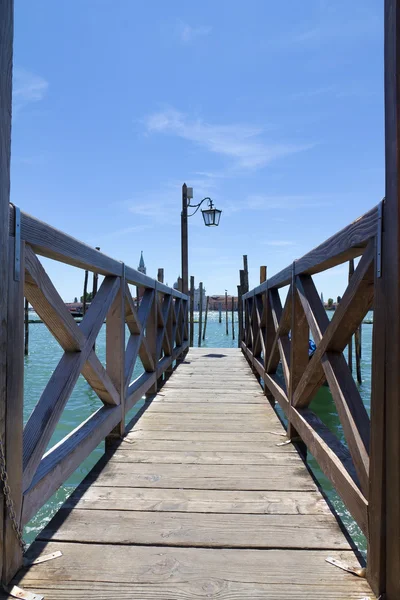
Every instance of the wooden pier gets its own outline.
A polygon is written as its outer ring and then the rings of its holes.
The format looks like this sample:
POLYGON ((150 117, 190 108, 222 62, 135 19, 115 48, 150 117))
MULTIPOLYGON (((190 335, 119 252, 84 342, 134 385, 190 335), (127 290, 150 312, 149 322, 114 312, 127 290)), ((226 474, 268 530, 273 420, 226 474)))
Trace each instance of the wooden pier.
POLYGON ((400 600, 400 151, 400 0, 385 0, 385 87, 386 185, 384 201, 278 273, 267 277, 267 267, 261 269, 259 286, 249 289, 247 255, 240 276, 238 349, 190 349, 187 257, 177 291, 24 212, 10 202, 11 105, 13 50, 13 0, 1 0, 0 7, 0 585, 15 597, 52 600, 158 599, 163 600, 215 599, 400 600), (24 303, 27 299, 64 352, 24 425, 24 303), (41 256, 93 274, 100 287, 80 323, 76 324, 41 262, 41 256), (310 452, 365 535, 368 547, 365 579, 327 562, 328 558, 359 571, 358 557, 337 515, 324 498, 303 459, 310 452), (103 441, 106 449, 104 456, 25 554, 22 529, 103 441), (369 309, 374 308, 370 415, 345 359, 346 348, 369 309), (53 446, 53 435, 81 374, 97 397, 97 410, 53 446), (312 276, 357 258, 354 273, 330 322, 327 317, 312 276), (328 384, 344 434, 345 443, 313 412, 312 400, 322 384, 328 384), (105 322, 106 360, 102 362, 96 353, 96 339, 105 322), (131 409, 146 396, 146 402, 131 424, 127 424, 131 409), (133 300, 133 289, 140 290, 140 305, 133 300), (309 358, 310 336, 317 346, 309 358))
POLYGON ((22 589, 44 595, 45 600, 126 598, 167 600, 193 598, 250 599, 359 600, 374 597, 367 582, 326 562, 329 556, 350 565, 359 565, 350 544, 294 446, 285 443, 285 431, 239 349, 192 349, 121 442, 109 449, 109 453, 88 476, 40 535, 29 551, 28 558, 38 558, 53 552, 62 551, 60 558, 32 566, 19 574, 15 581, 22 589))

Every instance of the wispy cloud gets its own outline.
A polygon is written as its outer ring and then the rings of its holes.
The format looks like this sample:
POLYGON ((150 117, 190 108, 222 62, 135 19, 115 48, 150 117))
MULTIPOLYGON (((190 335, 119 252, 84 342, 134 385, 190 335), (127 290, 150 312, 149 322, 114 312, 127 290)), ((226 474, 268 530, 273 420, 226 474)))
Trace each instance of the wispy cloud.
POLYGON ((239 124, 212 124, 199 119, 192 120, 182 113, 173 109, 154 113, 145 118, 145 125, 148 133, 160 133, 174 135, 190 141, 214 153, 233 159, 235 166, 244 169, 257 169, 265 166, 276 159, 312 148, 316 144, 310 143, 299 144, 295 143, 266 141, 260 137, 266 133, 262 128, 251 125, 239 124))
POLYGON ((212 32, 212 27, 208 26, 197 26, 193 27, 187 23, 179 22, 178 27, 178 31, 180 38, 182 42, 187 44, 200 37, 208 36, 212 32))
POLYGON ((33 73, 15 66, 13 76, 13 109, 14 115, 19 112, 28 105, 39 101, 43 99, 48 89, 49 85, 45 79, 33 73))

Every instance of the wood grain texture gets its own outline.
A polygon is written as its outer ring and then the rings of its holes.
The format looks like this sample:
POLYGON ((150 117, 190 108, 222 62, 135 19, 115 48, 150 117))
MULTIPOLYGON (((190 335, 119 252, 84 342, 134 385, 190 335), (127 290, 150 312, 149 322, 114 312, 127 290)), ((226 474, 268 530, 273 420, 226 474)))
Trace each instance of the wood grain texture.
MULTIPOLYGON (((23 278, 16 282, 14 278, 14 260, 15 254, 14 241, 9 239, 9 250, 8 255, 10 259, 8 276, 7 345, 7 378, 6 413, 5 457, 9 484, 17 521, 21 526, 22 494, 22 462, 23 440, 23 411, 24 389, 24 311, 23 278)), ((3 562, 3 580, 8 582, 22 564, 22 551, 7 510, 5 510, 4 521, 3 562)), ((24 265, 24 243, 21 242, 21 265, 24 265)))
POLYGON ((190 488, 194 489, 269 490, 280 489, 286 491, 315 491, 315 485, 304 466, 288 463, 284 469, 277 469, 276 465, 253 465, 177 464, 150 464, 109 462, 102 471, 100 478, 95 479, 97 486, 135 487, 190 488))
MULTIPOLYGON (((220 358, 222 351, 201 349, 198 353, 190 351, 185 360, 193 369, 193 375, 181 374, 179 365, 171 377, 178 386, 160 392, 120 443, 109 447, 107 457, 93 470, 40 535, 30 551, 31 555, 41 555, 55 548, 64 553, 61 558, 25 570, 17 581, 26 589, 45 592, 47 598, 62 599, 67 594, 75 598, 182 598, 199 597, 232 600, 247 598, 358 599, 357 594, 371 594, 366 583, 334 568, 325 561, 327 554, 357 564, 348 542, 293 445, 277 446, 285 438, 282 426, 257 383, 256 391, 241 394, 220 388, 217 395, 212 388, 190 390, 186 379, 199 381, 205 377, 204 372, 198 377, 195 370, 219 362, 215 380, 226 380, 234 367, 229 362, 246 365, 245 359, 238 348, 220 358), (186 394, 193 400, 187 403, 186 394)), ((136 399, 156 378, 156 372, 140 375, 129 398, 136 399)), ((117 406, 100 409, 110 415, 121 408, 117 406)), ((175 321, 179 321, 179 308, 175 313, 175 321)))
POLYGON ((279 548, 311 548, 345 550, 351 549, 332 515, 286 515, 283 519, 281 515, 219 514, 156 512, 114 511, 105 510, 88 511, 75 508, 65 520, 67 509, 61 509, 54 518, 39 535, 39 540, 64 541, 86 543, 138 544, 168 546, 262 548, 270 547, 279 548))
POLYGON ((64 506, 68 508, 76 508, 91 510, 119 510, 173 512, 226 513, 233 514, 239 513, 250 514, 329 514, 330 511, 320 492, 244 491, 177 489, 149 488, 122 488, 89 486, 82 495, 81 491, 71 496, 64 506))
MULTIPOLYGON (((13 37, 14 33, 14 5, 13 0, 4 0, 0 5, 0 399, 0 436, 4 439, 6 427, 7 381, 7 319, 9 259, 8 255, 9 247, 9 213, 14 211, 9 207, 10 193, 11 126, 12 102, 13 37)), ((0 565, 1 572, 3 567, 4 529, 3 506, 3 498, 1 494, 0 499, 0 565)))
MULTIPOLYGON (((319 550, 300 551, 296 550, 250 550, 156 547, 102 546, 94 544, 68 544, 60 542, 47 544, 40 542, 36 545, 35 554, 61 550, 64 558, 40 564, 24 572, 20 580, 20 585, 27 589, 45 592, 46 600, 74 598, 81 600, 85 598, 104 600, 116 596, 124 599, 186 600, 194 598, 207 598, 225 600, 253 599, 258 600, 286 600, 292 598, 303 600, 359 600, 371 593, 365 581, 333 567, 325 562, 326 552, 319 550)), ((357 564, 351 552, 331 550, 331 554, 334 558, 357 564)))

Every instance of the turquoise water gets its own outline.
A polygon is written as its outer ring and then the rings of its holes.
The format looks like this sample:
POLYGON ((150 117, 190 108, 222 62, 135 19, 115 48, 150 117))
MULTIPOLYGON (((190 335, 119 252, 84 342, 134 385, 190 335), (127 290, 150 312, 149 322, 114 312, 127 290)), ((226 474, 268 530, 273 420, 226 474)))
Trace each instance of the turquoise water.
MULTIPOLYGON (((24 417, 26 421, 50 378, 62 355, 62 349, 43 324, 30 325, 29 356, 25 358, 25 386, 24 417)), ((103 405, 81 375, 52 437, 49 447, 55 444, 103 405)), ((101 457, 104 451, 104 444, 101 444, 81 465, 77 470, 60 488, 57 492, 25 527, 24 535, 27 542, 31 542, 90 470, 101 457)), ((361 551, 366 552, 366 540, 329 482, 320 470, 314 458, 309 454, 307 460, 315 475, 361 551)), ((206 347, 237 347, 237 322, 235 322, 235 340, 232 339, 231 315, 229 315, 229 335, 226 335, 225 314, 220 324, 218 313, 214 312, 208 314, 206 336, 202 345, 206 347)), ((339 421, 331 394, 327 387, 322 387, 310 406, 332 431, 344 442, 343 431, 339 421)), ((363 381, 359 389, 368 412, 370 407, 372 332, 372 325, 364 324, 362 334, 362 369, 363 381)), ((103 325, 96 342, 96 351, 100 360, 105 364, 105 329, 103 325)), ((144 404, 142 400, 127 416, 127 423, 144 404)), ((132 377, 136 379, 144 370, 139 363, 132 377)), ((195 324, 194 341, 196 346, 198 339, 198 324, 195 324)), ((195 321, 198 316, 195 312, 195 321)))

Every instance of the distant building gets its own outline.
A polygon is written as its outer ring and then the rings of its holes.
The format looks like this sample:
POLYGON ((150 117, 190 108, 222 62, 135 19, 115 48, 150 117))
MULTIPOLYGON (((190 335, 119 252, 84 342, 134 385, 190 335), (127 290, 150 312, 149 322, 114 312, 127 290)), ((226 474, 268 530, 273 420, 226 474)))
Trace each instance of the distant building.
MULTIPOLYGON (((195 287, 194 292, 194 309, 195 311, 199 310, 200 304, 200 289, 195 287)), ((202 302, 203 310, 205 310, 206 304, 206 290, 203 286, 203 298, 202 302)), ((179 289, 178 280, 173 284, 173 288, 177 290, 179 289)))
MULTIPOLYGON (((200 289, 195 287, 194 292, 194 310, 199 310, 200 306, 200 289)), ((206 304, 206 290, 207 289, 203 288, 203 295, 202 304, 203 310, 205 310, 206 304)))

